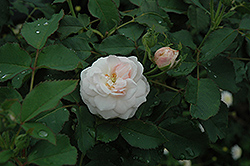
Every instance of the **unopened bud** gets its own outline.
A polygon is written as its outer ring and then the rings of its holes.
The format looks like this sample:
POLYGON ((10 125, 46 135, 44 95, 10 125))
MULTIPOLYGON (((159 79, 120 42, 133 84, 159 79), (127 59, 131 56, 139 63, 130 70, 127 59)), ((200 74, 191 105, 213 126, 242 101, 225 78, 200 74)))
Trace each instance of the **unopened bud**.
POLYGON ((176 66, 180 60, 176 61, 177 56, 178 58, 179 52, 180 51, 172 49, 169 47, 163 47, 159 49, 155 52, 154 59, 154 60, 157 65, 159 69, 163 70, 170 69, 176 66))

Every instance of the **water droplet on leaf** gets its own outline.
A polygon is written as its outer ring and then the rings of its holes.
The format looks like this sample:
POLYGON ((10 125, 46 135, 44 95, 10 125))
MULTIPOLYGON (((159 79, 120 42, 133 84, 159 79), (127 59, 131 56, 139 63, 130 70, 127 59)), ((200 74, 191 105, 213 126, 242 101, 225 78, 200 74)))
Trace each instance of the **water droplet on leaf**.
POLYGON ((38 34, 41 32, 38 30, 37 29, 35 33, 38 34))
POLYGON ((3 80, 7 75, 6 74, 1 77, 3 80))
POLYGON ((42 25, 46 26, 50 23, 46 22, 42 25))
POLYGON ((158 21, 159 24, 163 23, 161 22, 163 21, 158 21))
POLYGON ((209 66, 211 66, 211 63, 209 62, 206 64, 209 66))
POLYGON ((37 26, 40 26, 40 24, 37 24, 37 26))
POLYGON ((217 78, 216 74, 215 76, 214 74, 214 78, 217 78))
POLYGON ((38 133, 39 136, 45 138, 49 135, 48 134, 46 131, 42 130, 41 129, 38 133))

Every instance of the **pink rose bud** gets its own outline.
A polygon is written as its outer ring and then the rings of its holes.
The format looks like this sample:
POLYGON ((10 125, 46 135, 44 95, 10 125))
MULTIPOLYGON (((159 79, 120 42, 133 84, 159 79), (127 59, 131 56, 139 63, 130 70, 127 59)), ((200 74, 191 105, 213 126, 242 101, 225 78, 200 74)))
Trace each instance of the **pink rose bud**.
POLYGON ((170 69, 176 66, 179 61, 180 60, 176 61, 177 56, 179 55, 179 51, 177 50, 172 49, 169 47, 163 47, 159 49, 155 52, 154 59, 155 63, 157 64, 158 68, 163 69, 170 69))

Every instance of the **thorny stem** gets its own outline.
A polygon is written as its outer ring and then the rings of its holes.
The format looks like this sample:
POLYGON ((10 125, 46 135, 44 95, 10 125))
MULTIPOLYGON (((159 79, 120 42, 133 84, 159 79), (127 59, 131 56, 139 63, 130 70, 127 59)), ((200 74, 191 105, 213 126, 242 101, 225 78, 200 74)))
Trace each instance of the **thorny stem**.
POLYGON ((181 90, 176 89, 165 84, 163 84, 153 80, 148 80, 151 82, 159 85, 167 88, 174 91, 179 92, 181 90))
POLYGON ((39 49, 37 49, 35 60, 34 65, 32 69, 32 74, 30 88, 30 92, 33 88, 34 81, 36 66, 37 60, 39 53, 39 49))
POLYGON ((73 17, 77 17, 76 16, 72 3, 72 1, 71 0, 67 0, 68 5, 70 9, 71 13, 73 17))

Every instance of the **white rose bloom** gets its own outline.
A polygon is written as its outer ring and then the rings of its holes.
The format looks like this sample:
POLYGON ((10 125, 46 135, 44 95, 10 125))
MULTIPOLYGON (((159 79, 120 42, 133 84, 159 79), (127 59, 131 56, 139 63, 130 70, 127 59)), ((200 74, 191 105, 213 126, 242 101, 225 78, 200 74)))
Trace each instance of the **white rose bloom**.
POLYGON ((192 164, 191 160, 179 160, 179 163, 184 166, 191 166, 192 164))
POLYGON ((235 160, 237 160, 241 157, 242 153, 242 149, 237 145, 234 145, 231 149, 232 158, 235 160))
POLYGON ((129 57, 125 57, 119 56, 111 55, 107 57, 102 57, 93 63, 92 66, 85 69, 81 72, 80 90, 80 94, 84 102, 88 107, 91 113, 94 114, 99 115, 105 119, 116 118, 127 119, 133 117, 136 111, 141 104, 146 101, 146 97, 150 90, 150 87, 145 77, 142 75, 143 71, 143 67, 141 63, 133 56, 129 57))
POLYGON ((221 94, 221 101, 222 101, 226 104, 228 108, 233 104, 233 97, 231 93, 227 91, 222 91, 221 94))

